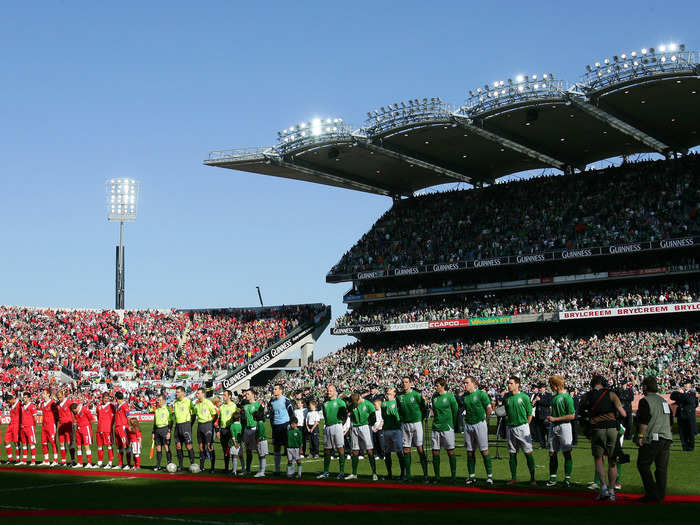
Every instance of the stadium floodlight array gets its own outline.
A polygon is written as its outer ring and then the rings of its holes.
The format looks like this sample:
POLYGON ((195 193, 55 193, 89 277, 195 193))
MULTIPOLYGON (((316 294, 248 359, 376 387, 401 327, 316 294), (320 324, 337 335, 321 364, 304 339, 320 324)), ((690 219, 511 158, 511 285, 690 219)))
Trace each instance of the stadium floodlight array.
POLYGON ((644 48, 640 50, 613 56, 586 66, 586 72, 582 78, 585 89, 593 91, 612 85, 622 84, 657 75, 666 75, 673 72, 686 73, 697 73, 698 58, 694 52, 686 51, 685 45, 671 44, 662 44, 656 48, 644 48))
POLYGON ((345 138, 349 138, 352 131, 352 127, 347 125, 342 118, 316 118, 290 127, 278 132, 278 145, 274 148, 278 153, 283 154, 296 149, 306 146, 345 138))
POLYGON ((567 87, 564 81, 555 79, 552 73, 545 74, 519 75, 514 78, 492 82, 492 84, 486 84, 481 88, 469 91, 469 96, 465 104, 458 112, 463 116, 468 116, 472 117, 480 113, 535 100, 556 99, 562 98, 562 93, 567 87))
POLYGON ((106 196, 108 211, 108 221, 122 222, 135 221, 137 216, 139 195, 139 185, 138 181, 128 178, 113 178, 106 181, 106 196))
POLYGON ((444 103, 440 97, 431 97, 433 98, 414 99, 384 106, 367 113, 364 129, 367 134, 380 133, 390 129, 395 129, 408 125, 412 125, 434 121, 440 121, 449 120, 454 108, 444 103))

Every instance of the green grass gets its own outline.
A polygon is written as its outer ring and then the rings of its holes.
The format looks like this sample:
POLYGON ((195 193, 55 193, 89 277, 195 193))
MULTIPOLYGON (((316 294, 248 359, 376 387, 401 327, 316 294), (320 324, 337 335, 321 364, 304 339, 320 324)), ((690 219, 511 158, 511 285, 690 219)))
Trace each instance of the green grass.
MULTIPOLYGON (((498 500, 505 501, 532 499, 532 495, 507 495, 425 491, 408 485, 403 489, 352 487, 326 487, 286 484, 221 483, 180 479, 175 474, 170 479, 118 478, 104 470, 104 477, 88 477, 46 473, 38 474, 28 468, 20 472, 0 471, 0 513, 9 506, 49 509, 74 509, 247 506, 364 503, 446 502, 498 500)), ((337 519, 343 523, 360 523, 371 519, 373 523, 431 523, 439 519, 456 520, 468 515, 470 519, 509 520, 526 515, 537 523, 561 523, 564 509, 525 509, 505 508, 386 512, 318 512, 255 514, 222 514, 172 515, 164 517, 88 516, 50 517, 51 524, 66 523, 172 523, 176 522, 235 523, 305 523, 337 519)), ((655 523, 672 518, 696 517, 700 505, 673 505, 667 506, 601 507, 578 507, 565 512, 568 523, 589 523, 594 520, 655 523)), ((668 494, 700 494, 700 452, 682 453, 676 440, 672 450, 668 494)), ((588 443, 585 439, 574 450, 574 489, 583 490, 594 475, 588 443)), ((636 449, 627 442, 625 450, 632 455, 632 463, 623 466, 623 492, 641 493, 641 484, 635 465, 636 449)), ((548 452, 536 448, 534 454, 537 466, 536 478, 543 483, 548 477, 548 452)), ((144 439, 142 450, 142 472, 148 472, 155 461, 148 458, 151 425, 143 423, 144 439)), ((502 487, 505 480, 509 479, 508 460, 493 461, 497 489, 502 487)), ((311 479, 322 470, 323 461, 304 459, 304 478, 311 479)), ((464 446, 457 446, 458 476, 462 481, 466 474, 466 460, 464 446)), ((519 453, 518 478, 524 482, 529 479, 523 455, 519 453)), ((368 481, 370 472, 368 460, 360 461, 360 481, 368 481)), ((47 523, 47 517, 3 518, 31 523, 47 523)), ((415 451, 412 466, 414 477, 423 474, 415 451)), ((441 468, 443 478, 449 475, 449 467, 443 450, 441 468)), ((477 457, 477 477, 484 478, 483 462, 477 457)), ((217 468, 223 469, 223 457, 217 444, 217 468)), ((273 456, 268 456, 268 476, 274 467, 273 456)), ((385 474, 384 463, 378 460, 378 474, 385 474)), ((507 458, 507 452, 501 443, 499 450, 501 457, 507 458)), ((338 460, 331 463, 331 472, 338 472, 338 460)), ((563 477, 563 462, 560 458, 559 480, 563 477)), ((497 443, 491 442, 491 455, 495 455, 497 443)), ((93 463, 98 457, 93 445, 93 463)), ((434 474, 429 457, 429 475, 434 474)), ((257 470, 257 457, 253 462, 253 471, 257 470)), ((350 461, 346 461, 346 473, 350 471, 350 461)), ((42 460, 40 446, 37 459, 42 460)), ((286 465, 285 457, 282 462, 283 472, 286 465)), ((394 460, 394 472, 399 468, 394 460)), ((4 448, 0 457, 5 458, 4 448)))

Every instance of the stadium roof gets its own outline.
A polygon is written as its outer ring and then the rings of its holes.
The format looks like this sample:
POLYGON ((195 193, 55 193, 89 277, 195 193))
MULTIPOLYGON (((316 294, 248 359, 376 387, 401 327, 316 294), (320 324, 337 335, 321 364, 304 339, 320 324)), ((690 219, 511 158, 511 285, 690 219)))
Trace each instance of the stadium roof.
POLYGON ((450 106, 438 98, 425 98, 390 104, 368 113, 364 126, 354 130, 341 119, 316 119, 293 126, 279 133, 276 146, 210 152, 206 165, 312 182, 390 196, 410 195, 417 190, 449 182, 490 183, 503 176, 532 169, 549 168, 571 171, 603 159, 639 153, 682 153, 700 144, 700 65, 698 53, 673 44, 615 56, 587 67, 580 81, 572 85, 549 74, 522 76, 490 84, 469 92, 469 97, 461 107, 450 106))

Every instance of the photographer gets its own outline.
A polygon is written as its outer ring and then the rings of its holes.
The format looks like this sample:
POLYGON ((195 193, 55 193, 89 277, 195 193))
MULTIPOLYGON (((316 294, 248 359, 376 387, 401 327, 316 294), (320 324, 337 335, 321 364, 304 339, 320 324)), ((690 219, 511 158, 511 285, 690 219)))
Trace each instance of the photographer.
POLYGON ((639 501, 644 502, 663 502, 666 491, 668 465, 670 456, 670 447, 672 442, 671 423, 671 411, 669 405, 658 393, 657 381, 655 377, 649 376, 642 381, 642 386, 645 397, 640 400, 637 413, 637 418, 639 427, 636 441, 639 447, 637 466, 643 483, 645 494, 639 501), (657 467, 653 476, 651 472, 652 463, 657 467))

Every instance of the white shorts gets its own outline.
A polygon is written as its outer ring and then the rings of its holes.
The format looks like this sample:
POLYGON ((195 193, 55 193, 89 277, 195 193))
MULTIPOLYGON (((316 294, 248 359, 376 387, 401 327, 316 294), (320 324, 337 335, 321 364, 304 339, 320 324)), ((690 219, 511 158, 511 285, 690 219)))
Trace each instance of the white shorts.
POLYGON ((508 445, 508 449, 511 454, 515 454, 520 447, 524 453, 532 453, 533 449, 532 443, 532 439, 529 426, 527 423, 516 427, 506 426, 506 438, 508 445))
POLYGON ((300 450, 299 448, 287 448, 287 458, 289 463, 295 462, 300 460, 301 459, 300 450))
POLYGON ((566 423, 554 424, 550 427, 549 434, 549 452, 568 452, 572 450, 573 442, 572 428, 570 422, 564 422, 566 423))
POLYGON ((268 442, 267 440, 263 440, 257 443, 257 451, 259 456, 262 457, 268 455, 268 442))
POLYGON ((246 428, 244 432, 243 439, 244 444, 247 450, 252 450, 256 449, 257 445, 256 440, 256 428, 246 428))
POLYGON ((383 430, 384 440, 384 452, 389 453, 393 452, 397 453, 402 451, 402 432, 399 428, 394 430, 383 430))
POLYGON ((368 424, 361 426, 353 426, 351 429, 351 436, 352 450, 371 450, 374 448, 371 434, 368 424))
POLYGON ((134 441, 129 444, 129 446, 134 457, 138 457, 140 456, 141 448, 141 442, 139 441, 134 441))
POLYGON ((230 448, 230 456, 239 456, 241 451, 241 447, 236 447, 232 445, 230 448))
POLYGON ((402 423, 402 433, 403 447, 406 448, 423 446, 424 439, 422 422, 415 422, 411 423, 402 423))
POLYGON ((324 449, 327 450, 342 448, 344 448, 344 435, 342 426, 340 423, 336 423, 336 424, 324 427, 324 449))
POLYGON ((443 449, 450 450, 454 450, 455 446, 455 434, 453 429, 445 431, 432 430, 431 435, 432 450, 438 450, 443 449))
POLYGON ((464 439, 466 451, 471 452, 478 448, 480 451, 484 451, 488 450, 488 426, 485 420, 473 425, 465 423, 464 428, 464 439))

